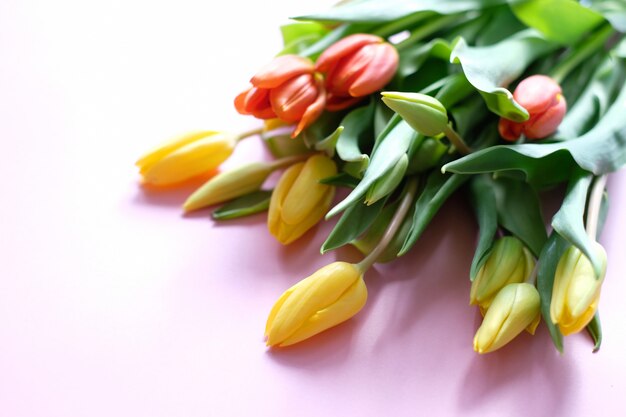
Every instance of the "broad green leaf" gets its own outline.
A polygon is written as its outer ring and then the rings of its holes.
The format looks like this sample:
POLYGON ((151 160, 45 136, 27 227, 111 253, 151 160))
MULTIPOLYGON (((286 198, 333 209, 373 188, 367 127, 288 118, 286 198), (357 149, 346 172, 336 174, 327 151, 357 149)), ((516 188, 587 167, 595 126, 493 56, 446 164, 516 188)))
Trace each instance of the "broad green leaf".
POLYGON ((346 210, 336 224, 321 248, 321 253, 336 249, 352 241, 358 237, 376 220, 384 206, 387 199, 382 199, 371 205, 367 205, 362 202, 355 203, 346 210))
POLYGON ((323 141, 335 133, 340 124, 340 122, 346 112, 332 112, 326 111, 312 124, 301 132, 297 139, 301 138, 308 149, 314 149, 318 143, 323 141))
POLYGON ((475 11, 499 5, 507 2, 507 0, 449 0, 445 1, 435 0, 354 0, 334 7, 324 12, 297 17, 294 19, 333 22, 389 22, 419 12, 433 12, 444 15, 475 11))
POLYGON ((337 142, 336 149, 339 158, 347 162, 354 162, 358 163, 358 171, 360 175, 367 167, 369 163, 369 156, 361 150, 360 145, 361 141, 371 135, 375 106, 374 99, 370 105, 358 108, 352 111, 345 116, 341 123, 344 129, 337 142))
POLYGON ((602 342, 602 331, 600 319, 598 311, 597 310, 591 322, 586 326, 587 330, 594 342, 593 354, 594 353, 598 352, 601 346, 602 342))
POLYGON ((409 233, 398 255, 399 256, 403 255, 413 246, 442 205, 470 176, 460 175, 446 175, 434 170, 429 176, 424 189, 417 200, 412 223, 409 233))
POLYGON ((588 7, 604 16, 604 18, 608 20, 615 29, 621 32, 626 32, 626 2, 623 0, 580 0, 581 4, 588 7))
POLYGON ((528 26, 538 30, 548 39, 567 45, 571 45, 577 42, 585 34, 604 20, 602 15, 589 8, 583 6, 578 1, 570 0, 531 0, 529 1, 517 2, 511 5, 512 10, 518 18, 528 26))
POLYGON ((556 143, 543 143, 515 145, 500 145, 481 150, 444 165, 443 170, 448 172, 468 174, 507 171, 521 171, 529 182, 536 184, 554 184, 569 179, 576 164, 583 169, 597 175, 613 172, 626 164, 626 118, 623 113, 626 106, 626 88, 622 88, 619 95, 607 112, 591 130, 578 138, 556 143))
POLYGON ((417 45, 403 52, 400 56, 399 64, 397 72, 399 76, 406 77, 417 72, 424 63, 430 57, 438 58, 442 60, 449 61, 450 54, 452 49, 450 43, 443 39, 437 38, 418 46, 417 45))
POLYGON ((505 178, 499 178, 493 182, 499 190, 496 194, 497 199, 498 219, 499 223, 506 229, 521 240, 536 257, 538 257, 547 239, 547 234, 538 196, 534 189, 527 183, 522 181, 505 178))
POLYGON ((331 177, 324 178, 319 181, 320 183, 330 185, 343 187, 350 188, 354 188, 359 184, 359 179, 345 172, 341 172, 336 175, 331 177))
POLYGON ((284 46, 282 50, 278 55, 293 54, 298 54, 305 50, 320 40, 325 35, 329 32, 328 28, 316 22, 294 22, 280 27, 284 46))
POLYGON ((234 219, 251 215, 268 210, 272 192, 271 190, 260 190, 238 198, 228 203, 213 211, 212 215, 213 219, 218 220, 234 219))
POLYGON ((474 176, 469 185, 469 194, 471 203, 474 209, 479 229, 478 241, 472 262, 470 272, 470 280, 474 280, 478 272, 486 260, 498 228, 497 217, 497 208, 495 190, 493 186, 493 180, 486 175, 474 176))
POLYGON ((559 260, 570 245, 566 240, 559 236, 559 234, 553 231, 543 249, 538 260, 537 279, 537 288, 540 295, 541 307, 542 316, 551 336, 553 343, 559 352, 563 353, 563 337, 558 327, 552 321, 550 314, 550 307, 556 270, 559 260))
POLYGON ((318 142, 314 144, 314 149, 320 151, 324 151, 331 157, 335 156, 334 155, 336 145, 344 129, 343 126, 338 126, 332 133, 325 138, 318 142))
POLYGON ((494 8, 492 13, 488 15, 489 19, 483 25, 474 42, 472 42, 464 36, 463 37, 468 43, 477 46, 486 46, 496 44, 502 40, 510 37, 527 28, 515 16, 508 5, 494 8))
POLYGON ((373 151, 369 165, 362 179, 356 188, 343 200, 330 210, 326 217, 327 219, 337 214, 363 198, 371 185, 391 169, 400 159, 405 154, 411 143, 417 137, 417 133, 412 129, 404 121, 400 121, 392 127, 389 131, 381 133, 383 136, 379 142, 377 148, 373 151))
POLYGON ((526 30, 510 37, 496 44, 490 46, 476 47, 469 46, 464 39, 460 38, 455 42, 450 58, 451 62, 460 64, 467 79, 482 95, 489 109, 500 116, 516 121, 526 121, 529 116, 527 111, 513 99, 513 95, 506 87, 521 75, 531 62, 543 55, 556 49, 557 44, 546 40, 540 34, 533 30, 526 30))
POLYGON ((578 172, 572 177, 564 200, 561 207, 552 219, 552 226, 557 233, 576 247, 587 256, 593 265, 597 276, 602 271, 602 260, 597 257, 593 244, 593 240, 586 233, 584 222, 584 217, 589 188, 594 176, 585 172, 578 172))

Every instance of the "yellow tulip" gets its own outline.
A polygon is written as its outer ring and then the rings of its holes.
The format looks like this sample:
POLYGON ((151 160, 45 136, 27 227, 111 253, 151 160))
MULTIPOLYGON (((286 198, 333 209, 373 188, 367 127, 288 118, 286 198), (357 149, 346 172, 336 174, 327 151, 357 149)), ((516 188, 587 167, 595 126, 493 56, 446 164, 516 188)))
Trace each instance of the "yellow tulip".
POLYGON ((347 320, 359 312, 366 302, 367 298, 367 289, 362 277, 361 271, 353 264, 342 262, 335 262, 320 269, 313 274, 293 286, 283 293, 270 312, 267 322, 265 332, 268 346, 287 346, 299 342, 347 320))
POLYGON ((136 163, 140 170, 144 183, 155 185, 171 185, 192 178, 215 169, 231 155, 238 140, 238 136, 229 133, 210 131, 189 133, 160 146, 139 159, 136 163))
POLYGON ((475 335, 473 343, 475 351, 481 354, 495 351, 508 343, 526 328, 536 323, 540 313, 540 297, 536 288, 528 283, 515 283, 507 285, 499 291, 486 312, 482 323, 475 335))
POLYGON ((578 332, 584 328, 592 319, 596 311, 600 295, 601 286, 606 272, 607 256, 605 250, 599 243, 595 242, 595 249, 602 261, 601 274, 596 278, 591 262, 575 245, 568 248, 559 261, 555 274, 550 310, 551 322, 557 324, 563 336, 578 332))
POLYGON ((319 154, 308 158, 306 162, 294 164, 284 172, 272 194, 268 215, 268 228, 270 232, 281 244, 287 244, 297 239, 321 220, 331 205, 335 190, 333 186, 322 184, 318 181, 324 178, 335 175, 337 171, 335 162, 327 156, 319 154))
POLYGON ((525 281, 532 273, 535 266, 535 259, 529 251, 520 240, 512 236, 507 236, 498 240, 494 245, 489 255, 487 260, 480 269, 476 277, 472 283, 470 293, 470 304, 476 304, 485 310, 489 305, 498 292, 505 286, 512 283, 520 283, 525 281))
POLYGON ((212 205, 230 200, 258 190, 275 168, 271 163, 255 162, 240 167, 233 170, 224 172, 217 175, 209 180, 201 187, 194 192, 185 202, 183 206, 184 210, 188 212, 212 205))

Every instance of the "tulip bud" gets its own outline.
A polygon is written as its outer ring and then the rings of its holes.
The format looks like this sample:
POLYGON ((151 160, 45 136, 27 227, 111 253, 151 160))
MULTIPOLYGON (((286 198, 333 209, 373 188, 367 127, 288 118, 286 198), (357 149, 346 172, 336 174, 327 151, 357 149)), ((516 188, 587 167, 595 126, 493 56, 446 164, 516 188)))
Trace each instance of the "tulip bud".
POLYGON ((340 40, 325 50, 319 57, 315 66, 316 70, 326 75, 326 88, 328 92, 327 109, 332 110, 339 110, 349 107, 359 99, 381 89, 392 79, 398 66, 399 57, 395 48, 378 36, 367 34, 354 34, 340 40))
POLYGON ((319 154, 311 157, 307 161, 293 165, 284 172, 273 192, 270 203, 268 217, 268 228, 271 234, 277 238, 282 244, 287 244, 297 239, 321 220, 331 205, 335 190, 333 186, 322 184, 318 181, 337 174, 336 162, 324 155, 319 154))
POLYGON ((274 169, 273 165, 268 163, 257 162, 245 165, 230 171, 221 173, 212 178, 201 187, 194 192, 185 202, 183 206, 184 210, 188 212, 219 203, 221 203, 250 193, 259 190, 264 182, 274 169))
POLYGON ((606 273, 607 256, 605 250, 599 243, 595 242, 595 249, 602 262, 602 267, 600 275, 596 277, 592 263, 577 247, 572 246, 567 249, 560 259, 556 269, 550 308, 550 314, 552 322, 557 324, 563 336, 578 332, 584 328, 592 319, 596 311, 599 299, 601 287, 606 273))
POLYGON ((245 115, 252 115, 261 119, 267 119, 278 118, 287 123, 298 123, 292 134, 292 138, 296 136, 319 117, 324 108, 326 97, 322 77, 318 74, 314 74, 314 66, 310 60, 294 55, 283 55, 277 57, 255 75, 251 80, 252 86, 237 96, 234 103, 237 111, 245 115))
POLYGON ((367 289, 360 272, 354 264, 343 262, 335 262, 320 269, 313 274, 293 286, 283 293, 270 312, 267 322, 265 332, 268 346, 287 346, 299 342, 347 320, 359 312, 366 302, 367 298, 367 289))
POLYGON ((384 175, 373 183, 366 193, 365 202, 367 205, 371 205, 390 194, 396 189, 404 177, 408 166, 408 156, 404 153, 397 163, 384 175))
POLYGON ((382 101, 389 107, 397 113, 416 131, 426 136, 436 136, 446 131, 448 124, 448 117, 446 109, 441 102, 430 96, 419 93, 397 92, 382 92, 382 101))
POLYGON ((512 236, 507 236, 500 239, 496 242, 491 250, 485 263, 481 267, 472 283, 470 293, 470 304, 476 304, 484 308, 488 307, 498 292, 508 284, 524 282, 533 272, 535 265, 535 261, 533 256, 520 240, 512 236))
POLYGON ((145 183, 155 185, 168 185, 180 182, 210 171, 216 168, 228 158, 234 150, 238 137, 229 133, 209 131, 204 131, 185 135, 161 146, 148 153, 136 162, 145 183))
POLYGON ((528 139, 542 139, 554 133, 563 119, 567 108, 566 101, 562 94, 561 88, 557 82, 545 75, 533 75, 520 82, 514 92, 513 96, 515 100, 529 112, 529 119, 524 122, 515 122, 504 118, 500 119, 498 128, 501 136, 507 141, 516 141, 522 134, 528 139))
POLYGON ((485 315, 482 323, 475 335, 473 343, 475 351, 481 354, 492 352, 504 346, 537 320, 540 314, 540 297, 538 291, 533 285, 526 283, 516 283, 507 285, 499 291, 485 315))

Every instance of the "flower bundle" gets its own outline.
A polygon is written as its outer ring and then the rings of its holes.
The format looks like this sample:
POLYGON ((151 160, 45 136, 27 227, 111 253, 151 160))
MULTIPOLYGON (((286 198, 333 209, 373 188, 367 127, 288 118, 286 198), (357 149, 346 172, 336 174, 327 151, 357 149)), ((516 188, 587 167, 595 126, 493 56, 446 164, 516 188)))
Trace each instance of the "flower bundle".
POLYGON ((354 0, 341 2, 329 10, 297 18, 281 28, 285 47, 250 79, 250 86, 233 99, 236 111, 265 121, 259 130, 237 134, 209 131, 192 133, 156 149, 137 161, 144 183, 171 184, 214 170, 231 155, 240 139, 259 135, 275 157, 274 161, 258 161, 215 175, 189 197, 183 206, 186 212, 224 203, 212 213, 217 221, 266 211, 269 232, 285 245, 297 240, 320 221, 342 214, 320 249, 324 253, 351 244, 364 254, 360 263, 333 262, 287 290, 270 311, 265 332, 268 346, 286 346, 299 342, 353 317, 367 302, 366 272, 373 264, 392 261, 409 253, 445 201, 457 192, 469 197, 480 230, 468 276, 471 280, 470 303, 477 306, 484 318, 474 337, 474 349, 482 354, 500 349, 524 330, 533 333, 541 321, 546 324, 556 348, 563 351, 563 336, 587 329, 599 349, 601 339, 598 305, 608 257, 598 240, 607 212, 606 176, 626 164, 626 6, 619 2, 560 0, 477 0, 453 1, 354 0), (539 192, 561 185, 567 186, 562 205, 549 221, 543 218, 539 192), (267 179, 275 170, 284 170, 274 189, 262 189, 267 179), (346 197, 333 206, 337 186, 347 189, 346 197))

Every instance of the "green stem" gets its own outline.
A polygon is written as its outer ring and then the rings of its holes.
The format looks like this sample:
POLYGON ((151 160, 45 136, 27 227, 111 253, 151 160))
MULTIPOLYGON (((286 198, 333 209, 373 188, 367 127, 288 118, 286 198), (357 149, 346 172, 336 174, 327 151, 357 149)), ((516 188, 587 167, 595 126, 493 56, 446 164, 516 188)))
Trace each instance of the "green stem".
POLYGON ((410 28, 416 24, 431 18, 433 15, 429 13, 414 13, 381 26, 375 30, 372 31, 371 34, 386 38, 390 36, 394 35, 410 28))
POLYGON ((607 179, 607 175, 605 174, 596 179, 592 187, 587 208, 586 231, 588 236, 595 241, 597 238, 597 231, 602 200, 607 179))
POLYGON ((429 36, 447 26, 459 20, 463 16, 455 15, 447 15, 432 19, 430 22, 420 26, 412 32, 409 37, 395 45, 397 50, 400 51, 429 36))
POLYGON ((245 131, 237 135, 237 142, 249 137, 258 135, 262 133, 263 132, 263 128, 256 128, 246 131, 245 131))
POLYGON ((559 85, 569 74, 573 70, 581 63, 588 58, 605 44, 605 43, 614 32, 614 31, 611 25, 605 25, 580 44, 562 61, 551 71, 551 76, 559 85))
POLYGON ((363 273, 376 262, 377 259, 384 251, 392 241, 400 227, 414 200, 417 190, 418 181, 417 177, 413 177, 407 182, 401 202, 388 227, 380 241, 374 249, 360 262, 356 265, 357 269, 363 273))
POLYGON ((307 153, 305 154, 295 155, 282 158, 275 160, 270 163, 270 167, 274 170, 282 168, 296 163, 307 159, 314 154, 312 153, 307 153))
POLYGON ((460 135, 448 124, 446 128, 443 133, 444 133, 458 152, 464 155, 470 154, 472 152, 468 145, 464 141, 460 135))

